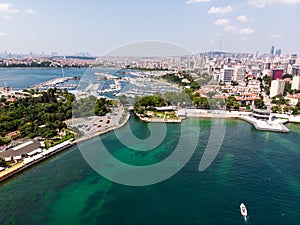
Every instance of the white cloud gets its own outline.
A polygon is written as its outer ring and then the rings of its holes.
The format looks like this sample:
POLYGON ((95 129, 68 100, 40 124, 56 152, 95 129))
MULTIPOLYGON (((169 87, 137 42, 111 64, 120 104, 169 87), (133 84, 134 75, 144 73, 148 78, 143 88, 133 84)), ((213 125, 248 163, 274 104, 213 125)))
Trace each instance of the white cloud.
POLYGON ((250 20, 246 17, 248 16, 242 15, 240 16, 238 16, 237 19, 238 21, 243 22, 247 22, 250 20))
POLYGON ((225 26, 229 24, 230 24, 230 20, 228 19, 226 19, 222 18, 224 19, 219 19, 215 21, 214 25, 221 26, 225 26))
POLYGON ((269 36, 272 38, 281 38, 283 36, 280 34, 273 34, 269 36))
POLYGON ((8 20, 12 19, 12 16, 8 15, 7 15, 3 17, 5 18, 4 19, 8 20))
POLYGON ((222 7, 214 7, 216 6, 211 7, 209 11, 208 10, 208 14, 226 14, 232 11, 233 11, 233 7, 229 5, 230 6, 222 7))
POLYGON ((33 9, 29 9, 31 8, 25 10, 25 12, 29 14, 36 14, 39 12, 33 9))
POLYGON ((5 14, 14 14, 19 13, 19 10, 15 8, 15 6, 9 3, 0 3, 0 13, 5 14))
POLYGON ((262 8, 268 5, 275 4, 300 4, 300 0, 248 0, 248 4, 252 5, 258 8, 262 8))
POLYGON ((239 31, 240 34, 251 34, 255 33, 255 30, 253 28, 247 27, 248 28, 244 28, 239 31))
POLYGON ((212 0, 187 0, 186 3, 187 4, 201 3, 205 2, 209 2, 212 0))
POLYGON ((227 25, 229 26, 225 26, 223 30, 226 32, 232 32, 236 30, 237 28, 238 27, 231 25, 227 25))
POLYGON ((4 32, 0 32, 0 37, 3 37, 7 35, 8 34, 4 32))

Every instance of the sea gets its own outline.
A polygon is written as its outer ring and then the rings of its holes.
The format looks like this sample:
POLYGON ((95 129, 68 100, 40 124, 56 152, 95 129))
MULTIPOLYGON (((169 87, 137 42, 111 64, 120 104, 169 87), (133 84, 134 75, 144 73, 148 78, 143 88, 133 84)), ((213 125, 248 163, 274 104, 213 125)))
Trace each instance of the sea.
MULTIPOLYGON (((300 124, 287 124, 290 133, 281 133, 258 131, 250 124, 236 119, 187 119, 181 124, 167 124, 162 142, 147 152, 137 151, 125 145, 120 139, 120 133, 114 131, 92 138, 24 171, 11 179, 0 184, 0 224, 41 225, 56 225, 60 224, 81 225, 173 225, 236 225, 241 224, 264 225, 296 225, 300 223, 300 124), (82 151, 93 151, 104 147, 115 159, 130 165, 141 166, 155 165, 171 156, 181 140, 183 126, 188 124, 190 128, 188 132, 189 139, 196 142, 194 152, 184 166, 175 174, 157 183, 141 186, 132 186, 117 183, 94 170, 90 162, 86 160, 82 151), (210 140, 221 140, 218 152, 207 169, 199 172, 199 164, 209 145, 210 140), (246 205, 249 217, 245 218, 240 214, 239 207, 242 202, 246 205), (221 137, 216 126, 224 129, 221 137)), ((27 73, 29 78, 25 86, 34 84, 33 77, 39 82, 59 76, 59 70, 9 70, 9 77, 19 77, 26 80, 27 73)), ((128 124, 131 134, 140 140, 146 140, 153 135, 148 124, 131 115, 128 124)), ((190 143, 182 143, 180 151, 188 151, 190 143)), ((81 70, 70 69, 69 73, 73 75, 81 70)), ((6 70, 1 70, 0 75, 2 80, 6 70)), ((119 130, 129 132, 126 126, 119 130)), ((137 179, 133 174, 131 179, 137 179)))

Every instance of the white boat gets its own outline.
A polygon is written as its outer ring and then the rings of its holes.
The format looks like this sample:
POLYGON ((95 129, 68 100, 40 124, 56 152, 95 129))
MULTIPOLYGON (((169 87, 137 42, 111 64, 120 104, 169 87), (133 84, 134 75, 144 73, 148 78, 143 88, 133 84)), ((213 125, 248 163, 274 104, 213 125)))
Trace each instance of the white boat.
POLYGON ((245 205, 243 204, 245 203, 241 203, 240 207, 240 211, 242 216, 247 217, 247 210, 245 205))

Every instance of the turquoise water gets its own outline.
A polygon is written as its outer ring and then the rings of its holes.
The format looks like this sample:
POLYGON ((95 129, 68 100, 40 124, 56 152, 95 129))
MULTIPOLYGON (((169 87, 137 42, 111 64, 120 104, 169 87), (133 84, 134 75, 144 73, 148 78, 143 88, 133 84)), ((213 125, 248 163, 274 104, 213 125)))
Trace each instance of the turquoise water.
MULTIPOLYGON (((197 148, 193 156, 181 171, 169 179, 155 185, 140 187, 123 186, 109 181, 97 174, 84 160, 78 148, 74 147, 69 150, 26 171, 12 179, 0 185, 0 224, 43 224, 47 225, 66 224, 78 225, 111 224, 185 224, 215 224, 260 224, 282 224, 287 225, 299 224, 300 218, 300 129, 299 125, 289 124, 290 133, 285 134, 257 131, 250 124, 237 120, 224 120, 226 127, 225 139, 218 155, 209 168, 203 172, 198 171, 199 163, 208 141, 213 120, 203 119, 189 119, 194 129, 200 129, 200 136, 197 148), (239 206, 241 202, 245 203, 248 209, 249 217, 246 223, 239 212, 239 206)), ((137 165, 147 165, 155 163, 169 156, 177 144, 180 133, 180 124, 167 124, 167 135, 162 145, 150 152, 138 153, 125 147, 119 142, 113 131, 100 137, 108 150, 119 160, 137 165)), ((147 138, 150 134, 146 124, 139 121, 135 118, 129 120, 133 133, 140 138, 147 138)), ((84 143, 87 149, 96 147, 98 137, 84 143)))

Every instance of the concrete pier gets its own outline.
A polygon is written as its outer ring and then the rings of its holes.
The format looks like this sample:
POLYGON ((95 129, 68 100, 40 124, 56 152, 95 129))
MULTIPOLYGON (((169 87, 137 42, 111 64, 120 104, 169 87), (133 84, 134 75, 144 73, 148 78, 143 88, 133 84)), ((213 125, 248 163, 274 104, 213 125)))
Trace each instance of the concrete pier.
POLYGON ((269 121, 259 120, 255 118, 248 116, 240 116, 240 119, 244 120, 254 125, 254 127, 258 130, 270 131, 275 132, 281 132, 285 133, 289 132, 289 129, 286 127, 285 127, 283 123, 285 121, 280 120, 276 120, 271 122, 269 121))

